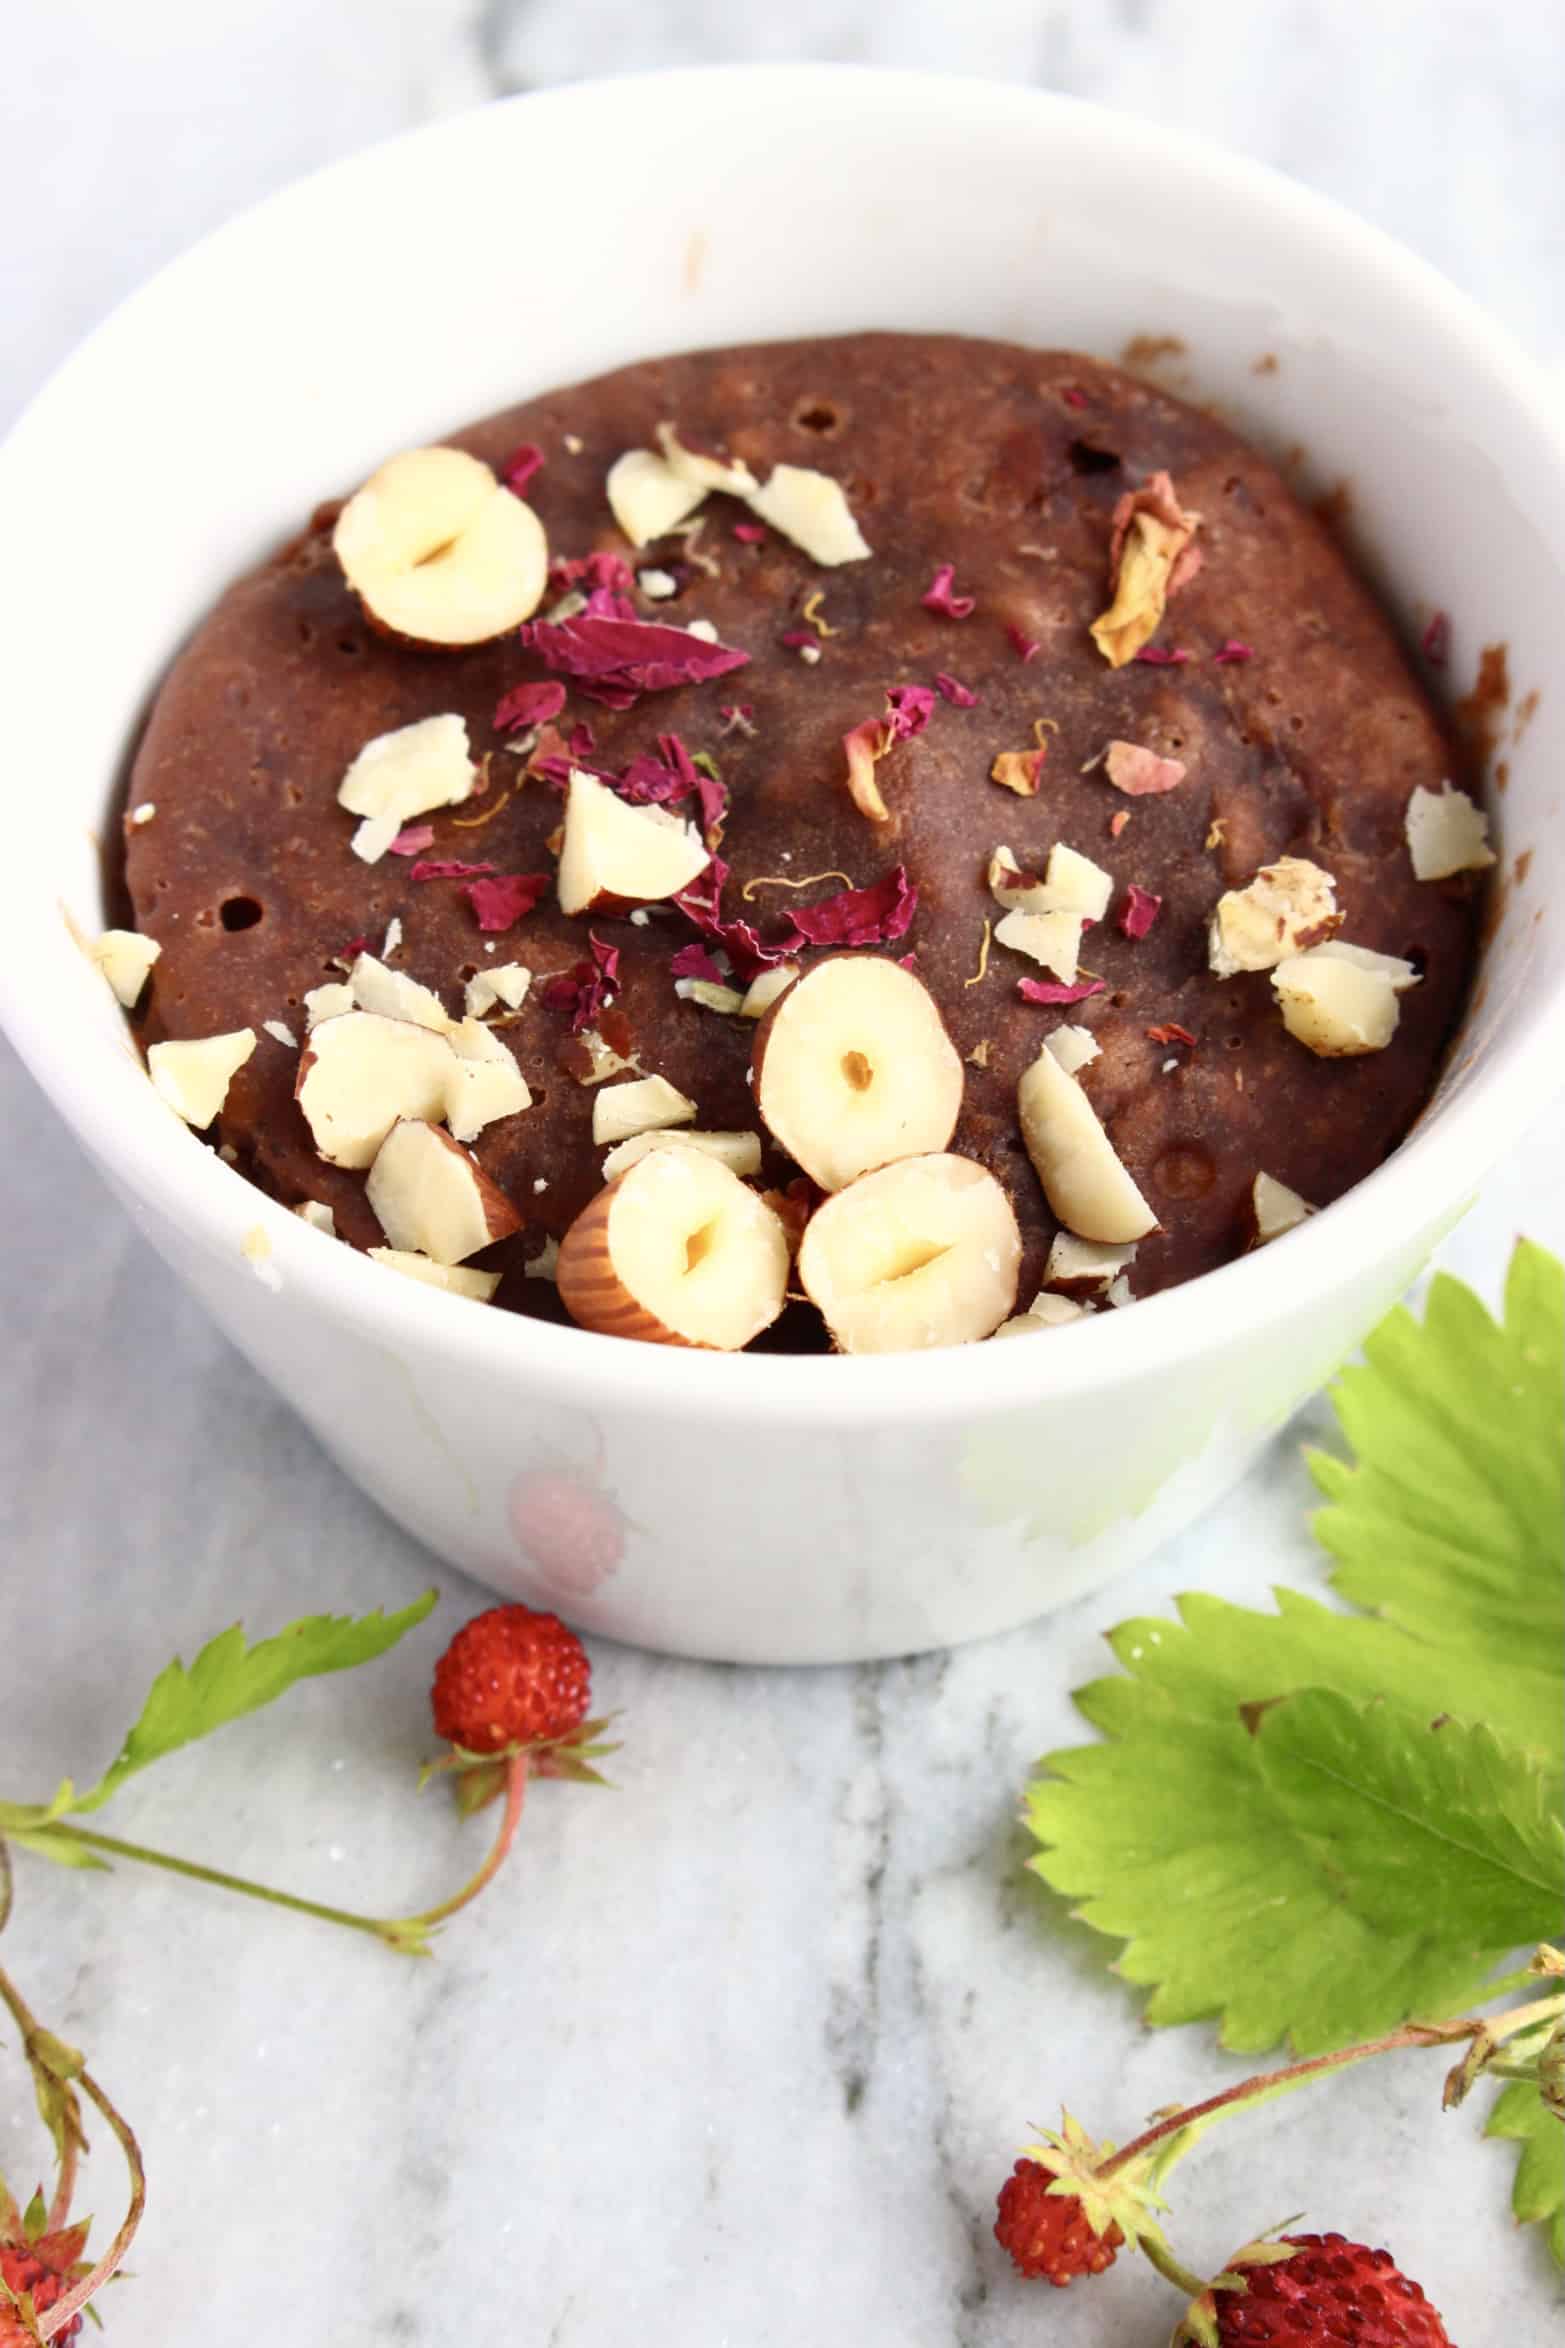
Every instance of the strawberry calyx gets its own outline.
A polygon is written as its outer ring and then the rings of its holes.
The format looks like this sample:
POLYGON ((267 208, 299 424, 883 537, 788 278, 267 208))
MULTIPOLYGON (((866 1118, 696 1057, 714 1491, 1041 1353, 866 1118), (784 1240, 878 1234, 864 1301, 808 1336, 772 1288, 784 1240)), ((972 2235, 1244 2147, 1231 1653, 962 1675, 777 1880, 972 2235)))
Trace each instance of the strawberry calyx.
MULTIPOLYGON (((1199 2289, 1191 2300, 1174 2333, 1171 2348, 1220 2348, 1219 2312, 1216 2295, 1221 2292, 1244 2297, 1249 2291, 1244 2269, 1281 2264, 1295 2256, 1295 2244, 1280 2238, 1280 2229, 1270 2229, 1235 2252, 1224 2270, 1199 2289)), ((1284 2221, 1285 2225, 1298 2222, 1294 2218, 1284 2221)))
POLYGON ((1076 2198, 1093 2233, 1102 2239, 1116 2228, 1131 2249, 1163 2241, 1154 2212, 1167 2207, 1156 2190, 1156 2163, 1149 2158, 1112 2169, 1105 2168, 1115 2152, 1112 2143, 1097 2143, 1068 2111, 1063 2111, 1061 2129, 1040 2131, 1038 2139, 1024 2147, 1020 2156, 1053 2173, 1048 2194, 1076 2198))
POLYGON ((464 1819, 504 1795, 511 1763, 525 1756, 530 1776, 606 1785, 611 1783, 594 1764, 619 1748, 618 1741, 605 1741, 603 1732, 611 1726, 615 1715, 606 1715, 582 1722, 558 1737, 512 1742, 496 1752, 477 1753, 454 1744, 442 1758, 425 1764, 420 1773, 419 1790, 437 1776, 451 1776, 456 1807, 464 1819))

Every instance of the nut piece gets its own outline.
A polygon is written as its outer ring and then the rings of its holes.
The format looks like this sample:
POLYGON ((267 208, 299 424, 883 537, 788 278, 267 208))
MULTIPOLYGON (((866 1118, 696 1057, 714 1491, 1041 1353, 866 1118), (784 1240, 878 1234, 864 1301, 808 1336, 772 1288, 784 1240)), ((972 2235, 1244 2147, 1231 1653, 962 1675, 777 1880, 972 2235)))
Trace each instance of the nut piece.
POLYGON ((675 982, 675 994, 681 1000, 693 1002, 717 1014, 728 1016, 740 1016, 744 1009, 745 997, 737 990, 717 982, 698 978, 681 978, 675 982))
POLYGON ((1156 1227, 1155 1216, 1120 1160, 1078 1081, 1066 1073, 1046 1044, 1018 1082, 1018 1108, 1024 1142, 1054 1214, 1069 1230, 1083 1238, 1118 1244, 1142 1238, 1156 1227))
POLYGON ((1040 1291, 1026 1311, 1006 1321, 993 1333, 995 1337, 1007 1337, 1035 1332, 1038 1328, 1061 1326, 1076 1319, 1089 1317, 1087 1308, 1067 1298, 1040 1291))
POLYGON ((311 1227, 333 1238, 337 1237, 334 1212, 328 1204, 314 1200, 305 1200, 296 1205, 292 1211, 300 1219, 311 1227))
POLYGON ((380 860, 408 818, 468 799, 478 772, 470 756, 466 721, 457 714, 437 715, 375 737, 365 744, 347 770, 337 794, 339 805, 364 818, 350 842, 354 853, 369 864, 380 860))
POLYGON ((133 931, 109 928, 87 946, 88 957, 103 975, 119 1003, 126 1009, 132 1009, 140 997, 151 969, 162 950, 158 942, 133 931))
POLYGON ((622 800, 596 778, 576 769, 570 776, 557 884, 560 907, 568 915, 592 912, 608 913, 674 897, 704 871, 711 857, 696 827, 655 805, 636 805, 622 800))
POLYGON ((366 1197, 393 1248, 426 1256, 443 1265, 453 1265, 522 1227, 522 1218, 508 1198, 460 1146, 431 1122, 404 1120, 394 1126, 375 1157, 366 1181, 366 1197))
POLYGON ((328 982, 306 992, 303 998, 307 1031, 327 1019, 347 1014, 358 1007, 352 987, 344 982, 328 982))
POLYGON ((1015 910, 1005 914, 993 931, 995 942, 1021 953, 1051 971, 1063 983, 1072 984, 1077 976, 1082 923, 1079 913, 1054 910, 1038 913, 1015 910))
POLYGON ((504 1040, 471 1015, 451 1027, 449 1037, 456 1058, 448 1074, 444 1097, 445 1120, 459 1142, 471 1142, 487 1125, 531 1107, 531 1092, 504 1040))
POLYGON ((1408 962, 1358 947, 1331 941, 1281 962, 1271 975, 1287 1031, 1319 1057, 1356 1056, 1385 1048, 1394 1033, 1399 1019, 1398 993, 1417 982, 1417 974, 1408 962))
POLYGON ((578 1324, 601 1333, 700 1348, 739 1351, 776 1319, 783 1305, 789 1269, 788 1241, 776 1213, 716 1158, 686 1146, 653 1148, 599 1193, 571 1226, 560 1247, 556 1271, 560 1298, 578 1324))
POLYGON ((294 1093, 321 1156, 331 1163, 350 1168, 368 1167, 398 1119, 438 1119, 445 1114, 447 1088, 456 1059, 450 1043, 425 1027, 361 1010, 322 1021, 311 1031, 300 1058, 294 1093))
POLYGON ((1022 1250, 1015 1214, 1003 1187, 987 1170, 967 1158, 943 1152, 906 1158, 862 1176, 818 1208, 806 1227, 798 1258, 800 1282, 825 1319, 838 1349, 846 1353, 879 1353, 972 1343, 991 1334, 1013 1309, 1022 1250))
POLYGON ((479 1302, 489 1302, 500 1284, 501 1274, 439 1264, 419 1254, 388 1247, 370 1249, 368 1253, 373 1260, 409 1278, 479 1302))
POLYGON ((465 985, 464 1007, 468 1016, 477 1018, 499 1002, 509 1011, 519 1010, 526 998, 531 982, 532 971, 526 966, 514 962, 479 970, 465 985))
POLYGON ((759 1135, 745 1131, 659 1130, 643 1131, 619 1143, 604 1159, 603 1174, 605 1182, 613 1180, 653 1149, 675 1147, 698 1150, 718 1160, 737 1176, 748 1178, 760 1173, 762 1154, 759 1135))
POLYGON ((348 984, 355 1006, 363 1011, 421 1026, 440 1034, 449 1034, 453 1025, 437 995, 402 972, 393 970, 368 952, 359 953, 350 970, 348 984))
POLYGON ((1022 871, 1009 847, 1002 844, 993 851, 988 868, 988 884, 995 899, 1004 909, 1039 915, 1063 912, 1075 914, 1079 922, 1094 922, 1104 917, 1113 893, 1113 878, 1091 860, 1060 841, 1051 849, 1045 874, 1041 879, 1022 871))
POLYGON ((707 493, 704 485, 683 479, 664 458, 645 448, 626 450, 609 470, 605 485, 607 499, 616 523, 633 545, 639 548, 668 533, 697 509, 707 493))
POLYGON ((752 492, 746 499, 752 511, 822 566, 831 567, 869 557, 872 551, 864 539, 839 483, 821 471, 782 464, 775 467, 764 487, 752 492))
POLYGON ((955 1128, 963 1097, 963 1066, 932 997, 917 976, 890 959, 851 953, 828 957, 800 979, 765 1014, 754 1042, 753 1079, 757 1110, 779 1144, 823 1190, 837 1191, 871 1168, 944 1148, 955 1128))
POLYGON ((248 1028, 198 1040, 161 1042, 152 1046, 147 1053, 148 1073, 160 1097, 191 1127, 199 1131, 209 1127, 222 1109, 233 1075, 248 1061, 256 1047, 255 1031, 248 1028))
POLYGON ((1101 1048, 1091 1030, 1082 1025, 1064 1024, 1051 1032, 1045 1040, 1046 1047, 1067 1075, 1074 1075, 1101 1055, 1101 1048))
POLYGON ((1295 1228, 1318 1211, 1297 1193, 1263 1171, 1255 1176, 1252 1186, 1252 1202, 1255 1225, 1254 1245, 1263 1244, 1295 1228))
POLYGON ((632 1082, 612 1086, 594 1094, 591 1138, 596 1146, 615 1143, 638 1134, 693 1122, 697 1105, 661 1076, 653 1074, 632 1082))
POLYGON ((761 971, 749 985, 740 1006, 740 1015, 758 1021, 800 974, 800 964, 788 962, 761 971))
POLYGON ((1060 1231, 1054 1236, 1045 1270, 1045 1283, 1051 1287, 1082 1286, 1102 1292, 1133 1262, 1137 1251, 1136 1243, 1115 1246, 1084 1240, 1067 1231, 1060 1231))
POLYGON ((1405 833, 1415 877, 1421 881, 1437 880, 1462 871, 1481 869, 1495 864, 1495 855, 1488 843, 1488 817, 1469 796, 1445 780, 1438 795, 1419 785, 1412 793, 1405 814, 1405 833))
POLYGON ((546 537, 536 515, 477 459, 456 449, 432 446, 389 459, 344 507, 334 528, 333 547, 345 575, 374 624, 415 644, 455 647, 487 643, 520 625, 536 609, 547 583, 548 555, 546 537))
POLYGON ((744 498, 752 498, 760 486, 748 465, 738 458, 721 458, 682 443, 674 423, 664 422, 657 425, 656 434, 664 462, 679 480, 700 493, 696 502, 709 491, 726 492, 744 498))
POLYGON ((1333 876, 1309 860, 1283 856, 1272 866, 1263 867, 1244 889, 1227 891, 1218 901, 1209 926, 1209 969, 1225 979, 1243 971, 1267 970, 1318 941, 1343 919, 1335 904, 1333 876))

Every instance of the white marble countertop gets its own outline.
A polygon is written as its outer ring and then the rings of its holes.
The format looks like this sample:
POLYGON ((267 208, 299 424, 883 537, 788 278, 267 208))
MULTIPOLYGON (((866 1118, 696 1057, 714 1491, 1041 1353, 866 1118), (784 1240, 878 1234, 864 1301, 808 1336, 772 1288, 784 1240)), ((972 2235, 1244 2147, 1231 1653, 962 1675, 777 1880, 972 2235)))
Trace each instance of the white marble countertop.
MULTIPOLYGON (((1147 2034, 1093 1939, 1021 1873, 1015 1799, 1032 1756, 1079 1733, 1067 1692, 1102 1667, 1101 1630, 1191 1584, 1258 1601, 1274 1579, 1320 1589, 1297 1440, 1325 1423, 1317 1404, 1226 1507, 1132 1580, 1017 1635, 947 1657, 833 1673, 736 1672, 602 1650, 597 1693, 626 1714, 614 1795, 542 1788, 507 1875, 422 1968, 349 1938, 151 1876, 66 1877, 24 1859, 6 1958, 50 2022, 83 2045, 142 2133, 153 2189, 131 2283, 106 2308, 114 2348, 287 2341, 619 2348, 628 2339, 700 2348, 1001 2348, 1162 2340, 1173 2301, 1139 2261, 1068 2295, 1018 2285, 988 2238, 995 2189, 1023 2132, 1062 2100, 1122 2138, 1150 2108, 1235 2072, 1200 2030, 1147 2034)), ((787 11, 675 0, 63 0, 10 26, 0 208, 7 342, 0 360, 0 423, 113 300, 204 229, 319 160, 491 93, 589 71, 718 56, 857 56, 1031 78, 1206 131, 1343 197, 1422 249, 1558 365, 1565 30, 1551 1, 1318 0, 1283 12, 1225 0, 795 2, 787 11)), ((430 1561, 362 1501, 151 1258, 10 1059, 3 1060, 1 1423, 0 1791, 24 1797, 103 1765, 153 1670, 241 1612, 256 1634, 309 1607, 400 1603, 432 1579, 430 1561)), ((1214 2260, 1250 2228, 1296 2208, 1389 2242, 1438 2299, 1462 2348, 1540 2337, 1559 2293, 1537 2248, 1511 2241, 1506 2155, 1474 2147, 1468 2118, 1438 2119, 1433 2074, 1415 2061, 1264 2113, 1181 2174, 1191 2255, 1214 2260), (1476 2211, 1453 2251, 1456 2200, 1476 2211)), ((441 1804, 412 1799, 434 1630, 370 1672, 315 1687, 145 1778, 106 1824, 335 1899, 394 1910, 434 1897, 458 1872, 458 1831, 441 1804)), ((1516 1230, 1565 1248, 1565 1115, 1557 1105, 1486 1190, 1444 1257, 1493 1297, 1516 1230)), ((0 2074, 0 2170, 29 2184, 41 2150, 12 2052, 0 2074)), ((120 2181, 105 2149, 83 2202, 111 2223, 120 2181)))

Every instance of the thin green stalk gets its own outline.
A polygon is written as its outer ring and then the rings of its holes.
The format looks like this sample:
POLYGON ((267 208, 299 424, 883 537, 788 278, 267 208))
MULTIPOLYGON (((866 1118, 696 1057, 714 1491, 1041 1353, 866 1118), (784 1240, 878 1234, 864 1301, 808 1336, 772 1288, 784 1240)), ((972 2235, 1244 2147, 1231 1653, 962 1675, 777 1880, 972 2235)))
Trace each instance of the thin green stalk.
POLYGON ((505 1805, 496 1839, 484 1864, 462 1889, 440 1905, 415 1916, 401 1920, 403 1927, 424 1931, 436 1926, 465 1906, 485 1888, 507 1856, 521 1818, 529 1773, 529 1756, 525 1750, 512 1755, 507 1762, 505 1805))

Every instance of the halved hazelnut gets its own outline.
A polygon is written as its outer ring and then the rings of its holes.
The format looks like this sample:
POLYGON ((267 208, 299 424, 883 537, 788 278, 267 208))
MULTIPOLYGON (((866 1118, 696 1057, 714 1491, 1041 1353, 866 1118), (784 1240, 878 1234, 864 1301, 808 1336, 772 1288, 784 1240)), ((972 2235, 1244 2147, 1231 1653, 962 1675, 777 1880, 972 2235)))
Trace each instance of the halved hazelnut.
POLYGON ((871 553, 838 481, 817 470, 778 464, 763 487, 748 494, 750 510, 821 565, 831 567, 868 557, 871 553))
POLYGON ((578 1324, 601 1333, 706 1349, 739 1351, 776 1319, 783 1305, 789 1269, 788 1242, 777 1215, 717 1158, 686 1146, 652 1149, 599 1193, 571 1226, 561 1244, 556 1271, 561 1300, 578 1324))
POLYGON ((400 454, 384 464, 343 508, 333 534, 333 547, 345 575, 372 620, 385 630, 416 644, 456 647, 487 643, 520 625, 536 608, 547 585, 548 549, 538 517, 479 460, 454 448, 430 447, 400 454))
POLYGON ((1256 1174, 1252 1186, 1252 1206, 1255 1228, 1254 1245, 1264 1244, 1297 1227, 1317 1211, 1296 1192, 1263 1171, 1256 1174))
POLYGON ((696 510, 706 495, 705 486, 682 478, 664 458, 642 447, 624 452, 610 469, 605 484, 607 500, 616 523, 633 545, 639 548, 665 535, 696 510))
POLYGON ((1209 968, 1224 979, 1242 972, 1271 969, 1338 925, 1342 918, 1336 907, 1334 876, 1309 860, 1286 856, 1260 870, 1245 888, 1227 891, 1218 901, 1209 928, 1209 968))
POLYGON ((647 1130, 631 1136, 609 1151, 602 1168, 605 1183, 614 1179, 655 1148, 678 1147, 694 1149, 718 1160, 736 1175, 746 1179, 760 1173, 762 1153, 759 1135, 745 1131, 706 1131, 689 1128, 647 1130))
POLYGON ((1358 1056, 1385 1048, 1395 1031, 1399 1016, 1398 994, 1418 979, 1411 965, 1399 959, 1331 941, 1278 963, 1271 976, 1287 1031, 1316 1055, 1324 1057, 1358 1056))
POLYGON ((501 1275, 460 1266, 445 1266, 414 1252, 388 1247, 370 1249, 368 1253, 373 1260, 409 1278, 459 1296, 482 1302, 490 1301, 500 1283, 501 1275))
POLYGON ((365 1196, 393 1248, 426 1256, 443 1265, 453 1265, 522 1227, 522 1218, 508 1198, 467 1153, 434 1123, 406 1119, 393 1126, 369 1167, 365 1196))
POLYGON ((823 1190, 837 1191, 871 1168, 944 1148, 954 1131, 963 1100, 963 1067, 934 999, 919 979, 894 961, 869 955, 839 954, 820 962, 781 996, 763 1018, 754 1043, 753 1078, 758 1112, 779 1144, 823 1190))
POLYGON ((806 1226, 798 1257, 800 1283, 824 1317, 838 1349, 846 1353, 876 1353, 965 1344, 989 1336, 1013 1309, 1022 1250, 1015 1214, 1003 1187, 985 1168, 959 1155, 941 1152, 902 1159, 861 1176, 819 1207, 806 1226))
POLYGON ((152 1045, 147 1054, 148 1073, 158 1094, 192 1129, 205 1130, 221 1112, 233 1076, 248 1061, 256 1047, 257 1037, 249 1027, 203 1039, 166 1041, 152 1045))
POLYGON ((456 1059, 450 1043, 426 1027, 359 1010, 320 1022, 310 1033, 299 1062, 295 1095, 321 1156, 331 1163, 353 1168, 368 1167, 398 1119, 438 1119, 445 1114, 447 1088, 456 1059))
POLYGON ((354 853, 367 863, 379 861, 410 817, 467 800, 478 774, 470 755, 466 722, 460 715, 442 713, 373 738, 362 747, 345 774, 337 795, 340 806, 363 818, 350 843, 354 853))
POLYGON ((1488 843, 1488 818, 1469 796, 1445 780, 1438 795, 1419 785, 1412 793, 1405 814, 1405 834, 1415 876, 1420 881, 1438 880, 1459 872, 1492 866, 1497 858, 1488 843))
POLYGON ((593 776, 574 770, 570 778, 557 886, 560 906, 567 915, 594 912, 610 913, 676 896, 704 871, 711 857, 696 827, 657 806, 625 802, 593 776))
POLYGON ((1056 1218, 1080 1237, 1117 1244, 1141 1238, 1157 1227, 1155 1216, 1119 1158, 1084 1091, 1045 1044, 1018 1083, 1018 1107, 1024 1143, 1056 1218))
POLYGON ((137 932, 109 928, 87 945, 88 956, 106 980, 119 1003, 126 1009, 133 1009, 145 986, 148 976, 162 949, 158 942, 137 932))
POLYGON ((693 1122, 697 1105, 660 1075, 653 1074, 627 1083, 613 1085, 594 1094, 591 1138, 596 1146, 616 1143, 635 1135, 693 1122))

